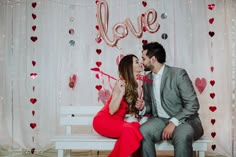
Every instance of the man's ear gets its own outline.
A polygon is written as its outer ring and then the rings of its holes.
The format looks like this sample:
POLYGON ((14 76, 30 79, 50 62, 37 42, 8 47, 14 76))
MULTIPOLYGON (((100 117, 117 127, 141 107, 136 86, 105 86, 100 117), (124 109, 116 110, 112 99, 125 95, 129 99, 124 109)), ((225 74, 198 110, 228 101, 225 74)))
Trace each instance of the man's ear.
POLYGON ((151 63, 155 63, 156 61, 156 60, 155 56, 152 56, 151 59, 151 63))

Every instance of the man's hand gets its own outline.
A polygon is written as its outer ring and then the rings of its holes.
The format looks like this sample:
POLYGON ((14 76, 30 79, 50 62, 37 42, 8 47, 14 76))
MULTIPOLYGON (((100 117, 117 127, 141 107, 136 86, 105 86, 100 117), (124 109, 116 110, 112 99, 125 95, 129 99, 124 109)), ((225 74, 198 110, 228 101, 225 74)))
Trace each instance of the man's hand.
POLYGON ((143 99, 137 98, 137 100, 135 106, 139 111, 142 110, 143 110, 145 104, 143 99))
POLYGON ((164 140, 168 140, 172 138, 173 132, 176 126, 171 122, 169 122, 169 123, 164 129, 162 135, 162 139, 164 140))

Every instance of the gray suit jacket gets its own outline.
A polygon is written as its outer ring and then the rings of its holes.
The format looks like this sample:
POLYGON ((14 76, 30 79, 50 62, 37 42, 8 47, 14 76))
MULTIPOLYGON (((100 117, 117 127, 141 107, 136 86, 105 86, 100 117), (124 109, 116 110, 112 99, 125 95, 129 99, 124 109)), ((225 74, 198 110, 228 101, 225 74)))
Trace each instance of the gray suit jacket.
MULTIPOLYGON (((167 65, 165 65, 165 66, 162 77, 160 91, 161 102, 162 106, 166 112, 170 115, 171 118, 174 117, 178 119, 181 123, 183 123, 198 116, 199 104, 199 102, 195 91, 192 82, 189 77, 187 73, 184 69, 173 67, 171 67, 167 65)), ((155 117, 158 116, 157 113, 156 105, 154 99, 152 82, 151 81, 148 81, 144 82, 144 97, 146 109, 146 113, 151 113, 151 115, 155 117)), ((152 73, 153 72, 151 72, 146 75, 149 79, 153 80, 152 73)))

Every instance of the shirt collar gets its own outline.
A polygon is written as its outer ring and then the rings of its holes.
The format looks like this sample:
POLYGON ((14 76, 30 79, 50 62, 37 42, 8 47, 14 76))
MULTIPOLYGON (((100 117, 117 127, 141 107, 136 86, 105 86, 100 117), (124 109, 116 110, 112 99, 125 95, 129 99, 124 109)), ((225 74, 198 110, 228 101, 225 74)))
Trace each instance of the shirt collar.
POLYGON ((162 76, 165 66, 165 64, 163 64, 163 65, 157 74, 156 74, 152 72, 153 77, 158 77, 156 76, 161 77, 162 76))

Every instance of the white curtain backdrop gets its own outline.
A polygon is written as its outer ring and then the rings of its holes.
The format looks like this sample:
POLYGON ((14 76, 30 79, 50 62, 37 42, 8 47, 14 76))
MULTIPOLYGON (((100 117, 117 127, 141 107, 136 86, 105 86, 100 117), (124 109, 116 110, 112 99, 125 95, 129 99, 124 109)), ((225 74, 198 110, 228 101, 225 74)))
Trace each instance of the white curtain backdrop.
POLYGON ((236 126, 234 118, 236 114, 235 109, 235 63, 236 49, 235 44, 236 40, 235 35, 236 0, 116 0, 107 0, 109 13, 108 26, 108 36, 112 39, 112 27, 116 24, 122 22, 127 18, 131 20, 135 28, 139 28, 136 19, 150 9, 154 9, 158 15, 156 23, 160 23, 160 28, 156 33, 143 32, 142 37, 137 38, 128 29, 128 35, 118 41, 117 46, 109 46, 102 40, 99 44, 96 40, 99 31, 95 28, 98 24, 96 15, 97 7, 96 0, 0 0, 0 156, 30 154, 39 154, 53 148, 53 144, 50 140, 55 134, 64 133, 58 122, 60 105, 76 105, 87 104, 102 105, 111 91, 114 80, 106 75, 107 74, 117 78, 117 63, 122 55, 133 53, 141 59, 142 43, 145 39, 149 42, 158 41, 165 47, 167 54, 167 64, 174 66, 185 68, 192 80, 200 101, 201 107, 199 112, 205 129, 205 134, 213 141, 209 145, 209 154, 218 154, 230 157, 236 156, 235 135, 234 127, 236 126), (70 77, 75 74, 78 78, 73 89, 68 86, 70 77), (91 70, 91 68, 100 68, 105 74, 99 73, 91 70), (100 91, 95 88, 99 85, 103 86, 100 91), (196 79, 200 80, 199 84, 195 85, 196 79), (203 91, 198 90, 200 84, 203 91))

